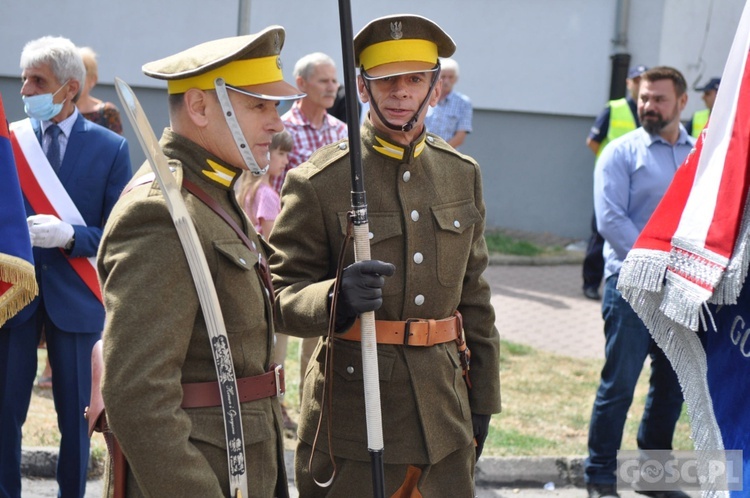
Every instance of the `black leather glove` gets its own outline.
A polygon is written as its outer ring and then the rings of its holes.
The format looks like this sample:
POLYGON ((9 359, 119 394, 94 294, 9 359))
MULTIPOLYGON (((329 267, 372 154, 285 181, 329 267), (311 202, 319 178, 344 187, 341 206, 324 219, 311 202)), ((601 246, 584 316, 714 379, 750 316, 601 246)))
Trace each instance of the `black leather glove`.
POLYGON ((472 418, 473 432, 476 443, 476 460, 480 458, 486 438, 487 438, 488 434, 491 415, 485 415, 472 413, 472 418))
POLYGON ((392 276, 396 268, 393 264, 375 260, 368 260, 354 263, 345 268, 342 273, 336 312, 336 329, 339 330, 352 323, 357 316, 362 313, 379 309, 382 305, 382 288, 385 282, 385 276, 392 276))

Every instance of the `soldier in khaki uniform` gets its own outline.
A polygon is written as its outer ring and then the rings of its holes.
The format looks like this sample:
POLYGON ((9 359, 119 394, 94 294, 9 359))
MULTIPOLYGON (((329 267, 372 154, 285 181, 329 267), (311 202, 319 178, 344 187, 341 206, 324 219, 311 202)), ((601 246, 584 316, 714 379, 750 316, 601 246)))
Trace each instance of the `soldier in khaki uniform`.
MULTIPOLYGON (((499 344, 489 286, 482 276, 489 259, 483 234, 485 210, 479 164, 425 129, 423 122, 427 107, 439 99, 439 56, 449 57, 456 48, 451 38, 430 20, 415 15, 398 15, 373 20, 354 38, 354 51, 360 70, 358 85, 360 98, 372 106, 362 129, 362 159, 368 207, 372 260, 353 264, 353 248, 348 247, 336 314, 335 340, 321 340, 306 373, 306 388, 303 395, 296 460, 296 483, 301 496, 366 497, 372 494, 364 405, 362 362, 356 314, 375 309, 384 441, 385 496, 473 496, 473 470, 486 436, 491 415, 500 411, 499 344), (461 323, 456 311, 462 316, 466 343, 471 351, 470 390, 465 382, 459 350, 461 323), (332 409, 322 402, 325 352, 333 346, 333 371, 326 384, 332 388, 332 409), (330 488, 319 487, 314 481, 325 482, 331 475, 330 453, 334 454, 337 470, 330 488), (316 442, 315 438, 322 405, 325 416, 316 442)), ((282 191, 282 210, 269 240, 276 250, 270 261, 276 292, 277 328, 291 335, 306 337, 325 335, 337 260, 347 228, 351 183, 347 140, 319 149, 308 161, 290 172, 282 191)))
MULTIPOLYGON (((236 201, 232 187, 244 169, 267 166, 271 136, 283 129, 276 107, 279 100, 301 97, 297 89, 283 81, 279 55, 285 36, 283 28, 274 25, 257 34, 211 41, 144 66, 144 74, 168 81, 170 125, 164 132, 160 142, 193 220, 216 287, 241 396, 241 410, 249 495, 263 498, 288 496, 283 456, 281 417, 277 393, 254 396, 243 391, 243 380, 251 384, 271 369, 273 330, 270 298, 254 266, 269 252, 236 201), (229 102, 256 164, 240 153, 217 96, 220 83, 219 77, 225 81, 229 102), (249 239, 248 248, 229 224, 185 188, 192 182, 219 205, 249 239)), ((105 367, 102 388, 109 424, 128 461, 127 496, 230 497, 226 443, 221 404, 207 401, 193 391, 195 383, 208 383, 214 394, 219 392, 207 327, 187 261, 161 191, 145 163, 117 203, 106 227, 97 259, 107 314, 103 338, 105 367)), ((107 482, 108 492, 112 493, 113 482, 107 482)))

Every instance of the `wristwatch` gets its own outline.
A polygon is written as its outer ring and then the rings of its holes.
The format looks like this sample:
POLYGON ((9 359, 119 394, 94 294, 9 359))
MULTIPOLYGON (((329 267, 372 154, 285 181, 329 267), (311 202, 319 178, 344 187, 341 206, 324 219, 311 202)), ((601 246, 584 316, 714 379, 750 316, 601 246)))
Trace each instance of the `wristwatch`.
POLYGON ((72 249, 75 243, 75 236, 74 234, 65 246, 64 245, 64 250, 68 252, 70 252, 72 249))

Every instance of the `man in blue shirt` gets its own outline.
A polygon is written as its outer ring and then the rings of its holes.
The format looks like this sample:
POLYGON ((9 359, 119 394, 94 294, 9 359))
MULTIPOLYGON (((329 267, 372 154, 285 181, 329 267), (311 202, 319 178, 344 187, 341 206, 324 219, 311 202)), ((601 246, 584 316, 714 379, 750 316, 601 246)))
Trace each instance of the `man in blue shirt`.
MULTIPOLYGON (((681 73, 672 68, 662 66, 650 69, 642 74, 637 106, 641 127, 614 140, 602 152, 595 167, 594 184, 595 213, 599 232, 604 238, 605 281, 602 305, 605 339, 605 362, 591 417, 588 443, 589 455, 585 464, 585 478, 590 498, 618 496, 615 483, 616 457, 622 438, 624 424, 637 382, 647 356, 651 358, 650 388, 637 438, 638 447, 643 450, 656 449, 671 450, 674 429, 680 414, 683 399, 678 381, 670 363, 651 337, 648 330, 617 289, 618 274, 624 259, 669 186, 676 171, 693 148, 694 142, 680 123, 680 115, 687 102, 686 83, 681 73)), ((648 496, 675 498, 688 496, 680 491, 639 492, 648 496)))
POLYGON ((428 108, 425 122, 428 132, 436 134, 442 138, 455 148, 463 144, 467 135, 472 131, 472 121, 473 111, 470 99, 465 95, 452 89, 458 80, 459 72, 458 63, 451 58, 441 59, 441 73, 440 77, 441 89, 441 96, 436 106, 428 108))
MULTIPOLYGON (((604 109, 596 119, 586 139, 586 143, 598 159, 601 152, 610 141, 640 126, 635 100, 638 96, 641 74, 649 68, 643 65, 636 65, 629 70, 626 80, 627 94, 625 98, 609 101, 604 109)), ((582 269, 583 283, 583 293, 588 299, 601 300, 599 290, 603 277, 604 262, 602 253, 604 240, 597 230, 595 217, 592 213, 591 227, 592 232, 588 242, 582 269)))

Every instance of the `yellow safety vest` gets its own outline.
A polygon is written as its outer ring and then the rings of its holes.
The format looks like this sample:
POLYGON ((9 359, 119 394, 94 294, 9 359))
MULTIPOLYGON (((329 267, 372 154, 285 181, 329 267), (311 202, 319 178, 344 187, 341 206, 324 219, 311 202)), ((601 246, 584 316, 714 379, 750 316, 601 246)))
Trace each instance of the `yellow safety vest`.
POLYGON ((606 137, 601 143, 596 156, 598 158, 605 146, 611 141, 637 128, 634 116, 626 98, 622 98, 615 100, 609 101, 610 112, 608 132, 606 137))
POLYGON ((710 112, 707 108, 699 111, 695 112, 692 118, 692 128, 691 135, 696 138, 698 138, 700 134, 705 127, 708 121, 710 112))

